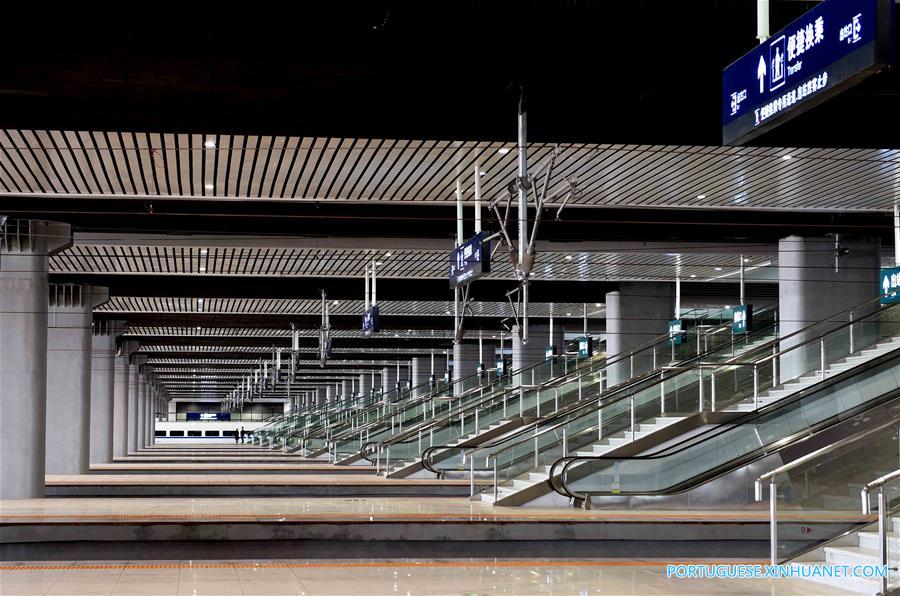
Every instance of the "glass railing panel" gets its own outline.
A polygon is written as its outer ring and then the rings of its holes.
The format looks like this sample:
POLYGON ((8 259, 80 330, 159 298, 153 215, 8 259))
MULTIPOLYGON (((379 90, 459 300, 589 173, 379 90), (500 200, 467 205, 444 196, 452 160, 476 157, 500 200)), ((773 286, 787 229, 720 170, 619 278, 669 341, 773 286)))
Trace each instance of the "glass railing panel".
MULTIPOLYGON (((900 523, 893 521, 900 518, 900 479, 894 479, 883 484, 884 499, 887 513, 887 530, 897 536, 900 532, 900 523)), ((900 588, 900 541, 894 540, 889 540, 887 549, 888 585, 889 590, 900 588)))
POLYGON ((860 492, 867 483, 897 469, 898 457, 897 423, 867 434, 859 439, 776 476, 776 557, 779 562, 792 558, 820 543, 868 524, 869 520, 862 514, 860 492))

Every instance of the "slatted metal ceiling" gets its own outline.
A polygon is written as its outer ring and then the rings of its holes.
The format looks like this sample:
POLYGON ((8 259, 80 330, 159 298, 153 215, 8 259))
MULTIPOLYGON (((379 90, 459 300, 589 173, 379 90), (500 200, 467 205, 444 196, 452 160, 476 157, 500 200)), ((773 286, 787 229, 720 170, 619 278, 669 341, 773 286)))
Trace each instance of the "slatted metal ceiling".
MULTIPOLYGON (((284 277, 344 277, 363 278, 366 266, 371 264, 372 255, 368 250, 336 249, 212 248, 167 246, 77 245, 50 257, 51 273, 85 274, 112 273, 161 275, 185 274, 198 275, 284 277)), ((654 281, 672 281, 678 273, 685 279, 716 281, 720 274, 718 270, 738 270, 733 254, 679 254, 675 253, 649 254, 594 252, 555 253, 545 252, 538 255, 533 276, 535 280, 654 281)), ((397 250, 381 258, 378 273, 380 278, 446 279, 448 275, 447 251, 421 250, 397 250)), ((497 258, 487 278, 515 280, 515 273, 508 259, 497 258)), ((748 254, 751 264, 774 263, 771 256, 748 254)))
MULTIPOLYGON (((130 314, 135 313, 195 313, 249 315, 316 315, 321 313, 321 301, 308 299, 191 298, 173 297, 137 297, 115 296, 94 310, 98 312, 130 314)), ((452 313, 454 306, 452 301, 387 301, 379 302, 380 316, 447 316, 452 313)), ((581 318, 583 314, 583 305, 579 303, 536 303, 529 304, 529 312, 536 317, 548 317, 551 313, 557 317, 581 318)), ((471 316, 503 317, 508 316, 510 307, 507 302, 472 302, 471 307, 471 316)), ((360 300, 329 301, 329 310, 332 315, 362 316, 364 310, 364 301, 360 300)), ((604 308, 595 304, 588 304, 588 317, 603 316, 604 308)), ((203 328, 198 334, 209 334, 213 329, 203 328)), ((255 333, 261 330, 249 329, 246 331, 255 333)))
MULTIPOLYGON (((304 200, 453 202, 457 170, 463 172, 465 199, 472 198, 475 164, 484 172, 482 187, 486 201, 502 195, 515 174, 515 150, 500 154, 499 149, 513 149, 513 143, 453 141, 182 134, 131 132, 0 130, 0 193, 69 196, 128 196, 304 200)), ((549 188, 559 190, 567 179, 578 179, 580 192, 570 204, 657 207, 744 207, 780 209, 889 210, 897 198, 900 175, 900 150, 862 149, 667 146, 560 143, 557 167, 549 188)), ((530 144, 529 159, 535 164, 545 163, 554 148, 546 144, 530 144)))

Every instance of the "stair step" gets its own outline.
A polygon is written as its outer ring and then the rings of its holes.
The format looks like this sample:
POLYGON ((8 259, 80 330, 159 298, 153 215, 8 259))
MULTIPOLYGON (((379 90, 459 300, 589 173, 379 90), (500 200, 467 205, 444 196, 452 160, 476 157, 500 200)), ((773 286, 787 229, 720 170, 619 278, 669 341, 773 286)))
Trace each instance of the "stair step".
MULTIPOLYGON (((859 542, 859 546, 862 548, 877 551, 879 550, 879 537, 878 533, 873 531, 874 532, 858 532, 859 542)), ((900 550, 900 535, 892 532, 888 532, 887 537, 888 547, 888 551, 892 553, 900 550)))
POLYGON ((877 565, 879 560, 878 551, 865 548, 848 546, 844 547, 833 547, 825 546, 825 559, 826 563, 842 565, 877 565))
POLYGON ((804 580, 820 585, 825 585, 837 588, 843 591, 864 594, 877 594, 880 590, 880 583, 878 580, 862 578, 838 577, 830 577, 824 572, 813 577, 808 569, 814 567, 823 567, 828 564, 821 562, 808 563, 806 562, 794 562, 790 564, 793 567, 806 569, 804 580))

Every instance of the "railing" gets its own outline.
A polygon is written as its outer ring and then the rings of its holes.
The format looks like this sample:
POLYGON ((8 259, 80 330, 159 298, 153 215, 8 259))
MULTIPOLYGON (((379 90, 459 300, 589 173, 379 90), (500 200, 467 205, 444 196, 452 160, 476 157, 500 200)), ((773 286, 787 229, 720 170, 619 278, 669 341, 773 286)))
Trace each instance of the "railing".
MULTIPOLYGON (((779 531, 778 520, 779 478, 790 480, 791 473, 802 472, 802 494, 793 495, 791 512, 815 508, 817 514, 827 513, 829 526, 835 527, 842 515, 846 515, 848 529, 865 522, 850 515, 855 499, 846 492, 848 484, 852 480, 853 468, 865 463, 867 477, 871 477, 871 468, 876 461, 885 459, 885 446, 888 461, 895 465, 898 452, 896 437, 897 421, 889 421, 866 431, 829 444, 759 476, 754 485, 754 498, 759 502, 764 500, 763 487, 767 482, 769 486, 770 560, 772 566, 791 556, 790 551, 779 557, 779 531), (826 494, 826 499, 822 499, 823 493, 830 493, 824 485, 831 484, 835 477, 838 490, 843 489, 844 495, 826 494), (886 442, 878 436, 884 434, 891 435, 886 442), (830 468, 823 474, 822 467, 830 468), (822 505, 830 499, 830 504, 822 505)), ((863 514, 868 515, 868 490, 863 487, 863 514)), ((811 519, 804 520, 808 527, 817 523, 811 519)))
POLYGON ((889 574, 899 571, 897 565, 892 565, 891 561, 900 561, 900 553, 896 552, 891 556, 887 535, 891 516, 890 512, 898 509, 896 495, 893 507, 889 505, 889 500, 885 495, 885 486, 892 487, 895 494, 900 492, 900 468, 868 483, 861 489, 862 511, 863 515, 871 515, 871 509, 869 495, 871 491, 877 489, 878 525, 878 539, 879 561, 882 567, 887 569, 887 573, 881 577, 881 593, 886 594, 893 583, 889 574))
MULTIPOLYGON (((540 466, 543 461, 549 465, 572 450, 600 440, 623 429, 617 421, 623 417, 634 441, 636 424, 649 416, 677 413, 680 408, 691 414, 698 411, 697 402, 690 406, 684 398, 685 378, 673 380, 671 376, 685 370, 677 367, 662 367, 613 386, 603 386, 602 382, 586 384, 583 402, 580 398, 548 420, 542 420, 523 428, 521 432, 500 441, 467 448, 443 445, 426 449, 422 456, 424 467, 436 473, 451 469, 460 470, 467 468, 474 481, 474 471, 493 470, 495 498, 500 479, 499 472, 502 463, 505 480, 540 466), (654 410, 648 408, 644 395, 657 404, 654 410), (626 410, 622 408, 622 401, 627 399, 626 410), (643 394, 635 393, 640 389, 646 389, 643 394)), ((747 349, 760 341, 770 341, 774 336, 774 311, 770 311, 772 324, 747 335, 717 346, 710 352, 702 355, 707 358, 730 358, 735 352, 735 344, 742 345, 747 349)), ((608 370, 619 362, 632 360, 630 352, 606 361, 603 367, 608 370)), ((713 334, 721 333, 721 327, 715 327, 707 331, 713 334)), ((699 411, 704 411, 704 401, 700 399, 699 411)), ((599 377, 605 380, 604 375, 601 369, 599 377)))

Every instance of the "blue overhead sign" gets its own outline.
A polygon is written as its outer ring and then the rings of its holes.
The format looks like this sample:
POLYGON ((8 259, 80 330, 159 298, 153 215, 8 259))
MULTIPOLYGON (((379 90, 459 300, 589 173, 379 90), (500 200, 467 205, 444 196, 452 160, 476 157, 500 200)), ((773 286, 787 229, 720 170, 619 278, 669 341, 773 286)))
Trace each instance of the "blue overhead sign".
POLYGON ((894 0, 825 0, 726 68, 723 73, 723 144, 734 144, 749 140, 856 84, 894 61, 894 29, 895 15, 894 0))
POLYGON ((369 335, 380 331, 379 314, 379 308, 376 304, 364 313, 362 324, 362 329, 365 335, 369 335))
POLYGON ((453 250, 450 255, 450 284, 451 288, 463 286, 473 281, 485 273, 490 273, 490 241, 485 241, 483 232, 479 232, 470 239, 453 250))
POLYGON ((881 304, 887 304, 900 303, 900 266, 896 267, 881 269, 880 276, 881 304))

